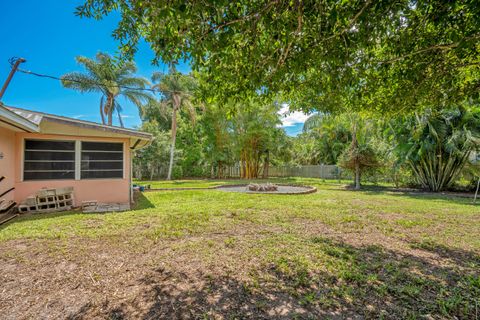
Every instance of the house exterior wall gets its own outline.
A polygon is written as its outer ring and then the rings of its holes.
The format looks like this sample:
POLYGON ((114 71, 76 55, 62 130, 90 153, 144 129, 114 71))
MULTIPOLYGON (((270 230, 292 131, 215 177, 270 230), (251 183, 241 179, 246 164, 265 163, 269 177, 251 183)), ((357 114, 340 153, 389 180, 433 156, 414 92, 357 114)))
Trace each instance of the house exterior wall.
POLYGON ((48 135, 36 133, 17 133, 15 136, 15 159, 14 163, 15 181, 15 192, 14 197, 15 201, 20 202, 37 191, 42 188, 55 188, 71 186, 74 188, 75 206, 80 206, 83 201, 97 200, 99 202, 128 204, 130 201, 130 162, 130 140, 126 138, 86 137, 76 136, 54 135, 48 135), (23 181, 23 169, 24 139, 72 140, 104 142, 124 142, 123 178, 119 179, 97 179, 67 180, 51 180, 23 181))
MULTIPOLYGON (((0 183, 0 194, 6 191, 15 186, 15 143, 15 132, 6 128, 0 127, 0 177, 4 176, 5 177, 0 183)), ((10 200, 14 200, 15 189, 4 196, 0 197, 3 199, 10 200)))

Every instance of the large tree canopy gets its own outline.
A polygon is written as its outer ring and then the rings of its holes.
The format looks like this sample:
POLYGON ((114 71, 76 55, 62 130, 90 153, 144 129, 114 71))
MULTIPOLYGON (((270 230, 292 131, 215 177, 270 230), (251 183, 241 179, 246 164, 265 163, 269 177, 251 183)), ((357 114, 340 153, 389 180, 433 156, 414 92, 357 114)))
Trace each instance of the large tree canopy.
POLYGON ((451 1, 415 1, 407 0, 385 1, 360 0, 355 1, 311 0, 258 0, 180 1, 86 0, 85 4, 78 8, 78 15, 99 19, 113 11, 120 11, 122 18, 113 35, 120 40, 122 52, 132 58, 141 37, 149 42, 156 55, 157 61, 174 62, 183 59, 191 60, 194 69, 207 71, 210 78, 208 83, 215 87, 214 93, 225 96, 246 92, 285 93, 297 108, 335 110, 340 105, 350 108, 377 108, 381 111, 411 109, 421 106, 440 106, 478 96, 480 54, 480 7, 476 0, 451 1))

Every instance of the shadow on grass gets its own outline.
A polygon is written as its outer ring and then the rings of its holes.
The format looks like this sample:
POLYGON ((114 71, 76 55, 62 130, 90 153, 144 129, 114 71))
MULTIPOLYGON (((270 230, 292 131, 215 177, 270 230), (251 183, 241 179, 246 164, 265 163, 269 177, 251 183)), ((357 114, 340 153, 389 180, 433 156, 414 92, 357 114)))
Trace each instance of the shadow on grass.
MULTIPOLYGON (((80 211, 65 211, 63 212, 38 213, 29 213, 21 214, 17 217, 1 225, 0 226, 0 231, 8 227, 17 223, 20 223, 28 221, 35 221, 47 219, 52 219, 60 217, 69 216, 73 216, 86 215, 80 211)), ((98 214, 92 213, 93 216, 98 214)))
POLYGON ((322 251, 325 255, 325 264, 331 268, 312 268, 306 256, 279 256, 249 273, 249 279, 238 280, 234 274, 229 276, 212 274, 198 266, 191 266, 193 271, 184 272, 179 268, 146 270, 145 275, 135 283, 142 287, 143 294, 127 301, 111 303, 107 306, 93 307, 89 310, 81 309, 78 314, 72 315, 71 320, 98 316, 116 319, 140 318, 145 319, 374 319, 411 319, 424 317, 434 319, 476 319, 480 297, 479 255, 445 247, 439 248, 431 243, 422 254, 405 253, 376 246, 357 247, 320 237, 314 237, 305 241, 304 246, 322 251), (439 249, 443 258, 452 259, 455 264, 446 264, 428 256, 429 252, 436 254, 439 249))
MULTIPOLYGON (((0 226, 0 231, 9 226, 18 223, 28 221, 36 221, 44 219, 52 219, 60 217, 71 216, 87 215, 92 217, 102 215, 106 212, 96 213, 84 213, 79 209, 77 210, 66 211, 60 212, 38 213, 31 213, 21 214, 17 217, 1 225, 0 226)), ((131 211, 143 210, 144 209, 154 208, 155 206, 145 197, 143 193, 139 192, 135 194, 135 202, 132 206, 131 211)), ((116 213, 121 214, 121 211, 116 213)))
POLYGON ((444 245, 439 244, 429 241, 424 241, 420 242, 411 242, 410 246, 415 249, 419 249, 433 253, 438 256, 444 259, 448 259, 458 266, 463 267, 471 266, 472 265, 477 265, 480 269, 480 255, 473 252, 459 249, 450 248, 444 245))
POLYGON ((140 192, 135 192, 134 195, 134 203, 132 206, 132 211, 134 211, 146 209, 155 208, 155 205, 146 197, 145 197, 144 193, 140 192))
MULTIPOLYGON (((338 189, 341 191, 353 193, 356 192, 369 195, 389 195, 401 197, 408 197, 408 198, 425 200, 429 199, 434 200, 441 200, 463 204, 477 205, 472 201, 473 195, 468 194, 464 193, 456 193, 452 192, 444 193, 436 193, 423 190, 415 189, 399 189, 391 187, 383 186, 362 186, 362 190, 355 190, 350 186, 350 187, 338 189)), ((477 202, 478 205, 480 202, 477 202)))

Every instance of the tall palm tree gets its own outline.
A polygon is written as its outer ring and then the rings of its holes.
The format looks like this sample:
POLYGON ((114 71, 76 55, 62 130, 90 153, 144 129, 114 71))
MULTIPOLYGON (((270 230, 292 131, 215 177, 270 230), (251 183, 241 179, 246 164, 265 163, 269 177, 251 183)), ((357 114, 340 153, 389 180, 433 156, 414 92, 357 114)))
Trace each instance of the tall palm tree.
POLYGON ((100 101, 100 114, 102 119, 102 123, 106 124, 106 117, 108 125, 112 125, 113 114, 116 112, 121 126, 123 127, 123 123, 121 115, 122 108, 117 99, 120 96, 131 102, 139 108, 146 102, 154 98, 149 93, 144 91, 150 84, 148 80, 144 78, 136 76, 137 68, 134 62, 122 62, 115 59, 108 54, 99 52, 96 56, 95 60, 82 56, 76 57, 76 62, 84 66, 86 73, 74 72, 68 73, 62 76, 62 85, 67 88, 75 89, 81 92, 98 92, 102 94, 100 101))
POLYGON ((167 110, 171 110, 171 138, 170 159, 167 180, 171 180, 174 161, 174 157, 177 129, 177 112, 182 109, 186 109, 193 122, 195 121, 196 110, 193 104, 193 93, 196 83, 192 75, 185 75, 179 72, 173 67, 171 67, 168 74, 156 72, 152 75, 152 80, 155 84, 151 87, 158 91, 161 95, 159 103, 161 111, 166 112, 167 110))

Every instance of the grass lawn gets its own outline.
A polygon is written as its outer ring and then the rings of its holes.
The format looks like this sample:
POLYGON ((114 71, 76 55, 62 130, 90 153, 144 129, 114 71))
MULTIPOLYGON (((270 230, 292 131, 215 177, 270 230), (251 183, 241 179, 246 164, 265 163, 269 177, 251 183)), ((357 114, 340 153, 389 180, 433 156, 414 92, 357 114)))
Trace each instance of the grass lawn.
MULTIPOLYGON (((211 190, 181 190, 144 192, 139 198, 135 210, 121 213, 85 214, 74 212, 22 216, 0 227, 0 268, 1 272, 0 313, 6 319, 40 318, 175 319, 241 319, 245 318, 354 319, 475 319, 480 316, 480 206, 471 205, 471 199, 424 194, 394 192, 385 188, 369 187, 360 192, 346 190, 344 184, 313 179, 275 179, 275 181, 313 185, 319 189, 317 193, 305 195, 275 195, 241 194, 211 190)), ((239 181, 186 180, 170 182, 141 182, 157 188, 207 187, 239 181)))

